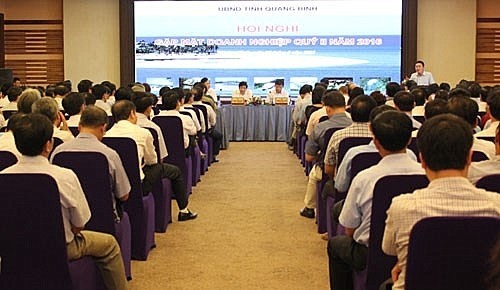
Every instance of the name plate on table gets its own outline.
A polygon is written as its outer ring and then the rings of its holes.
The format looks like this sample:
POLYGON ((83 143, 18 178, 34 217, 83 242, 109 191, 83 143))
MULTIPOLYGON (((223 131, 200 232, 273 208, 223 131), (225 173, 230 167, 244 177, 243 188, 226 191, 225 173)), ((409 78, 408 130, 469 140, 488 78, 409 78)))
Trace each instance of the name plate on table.
POLYGON ((233 97, 231 100, 231 104, 234 105, 244 105, 245 103, 245 99, 242 97, 233 97))
POLYGON ((275 104, 278 105, 288 105, 289 99, 288 97, 276 97, 275 100, 275 104))

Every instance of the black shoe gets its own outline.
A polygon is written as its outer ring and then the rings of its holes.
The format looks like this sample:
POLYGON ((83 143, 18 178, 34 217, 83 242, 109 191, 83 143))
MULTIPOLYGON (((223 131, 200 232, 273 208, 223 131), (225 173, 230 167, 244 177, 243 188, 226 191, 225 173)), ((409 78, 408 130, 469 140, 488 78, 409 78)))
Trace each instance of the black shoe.
POLYGON ((188 213, 184 213, 180 212, 178 214, 178 221, 186 221, 194 219, 196 219, 198 214, 197 213, 193 213, 188 210, 188 213))
POLYGON ((313 208, 309 208, 305 207, 300 211, 300 215, 304 217, 312 219, 315 218, 315 212, 313 208))
POLYGON ((218 159, 214 159, 213 158, 212 163, 216 163, 220 161, 218 159))

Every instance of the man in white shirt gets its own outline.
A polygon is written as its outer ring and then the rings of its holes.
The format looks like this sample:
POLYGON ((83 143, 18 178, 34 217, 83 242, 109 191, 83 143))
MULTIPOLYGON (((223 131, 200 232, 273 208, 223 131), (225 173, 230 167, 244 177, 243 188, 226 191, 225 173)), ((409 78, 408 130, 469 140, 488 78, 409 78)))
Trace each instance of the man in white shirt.
POLYGON ((475 134, 475 137, 494 137, 496 132, 495 132, 497 127, 500 122, 500 92, 497 92, 490 96, 487 100, 486 112, 491 116, 490 122, 490 126, 482 131, 480 132, 475 134))
MULTIPOLYGON (((194 108, 192 104, 194 101, 194 97, 191 93, 189 90, 181 99, 181 106, 179 110, 181 112, 187 112, 189 113, 198 133, 199 131, 204 132, 205 132, 205 128, 202 128, 201 125, 200 120, 199 120, 195 110, 192 108, 194 108)), ((178 93, 180 94, 180 90, 178 93)))
POLYGON ((73 134, 69 130, 64 115, 59 111, 57 102, 53 98, 49 97, 43 97, 35 102, 32 106, 33 113, 40 113, 48 117, 52 122, 54 127, 53 136, 58 138, 65 142, 74 139, 73 134))
POLYGON ((217 162, 219 161, 215 158, 219 155, 220 147, 222 143, 222 134, 215 129, 216 119, 216 114, 213 108, 209 105, 203 103, 202 100, 203 94, 203 90, 200 86, 196 86, 192 88, 192 92, 194 99, 193 105, 202 105, 206 107, 208 116, 208 132, 209 136, 213 139, 213 154, 214 156, 212 162, 217 162))
POLYGON ((378 115, 370 125, 374 138, 374 143, 382 157, 381 161, 376 165, 360 172, 353 180, 345 200, 335 205, 334 214, 338 216, 339 221, 345 228, 345 236, 340 235, 333 238, 328 242, 328 247, 330 278, 330 288, 336 290, 353 289, 352 270, 363 270, 366 266, 369 240, 371 216, 371 207, 374 187, 377 181, 384 176, 401 174, 408 175, 425 174, 419 163, 409 157, 406 152, 410 140, 413 127, 410 119, 406 114, 395 111, 387 111, 378 115), (340 217, 337 215, 341 207, 340 217))
POLYGON ((111 106, 108 102, 109 97, 111 92, 109 90, 106 86, 99 84, 97 84, 92 87, 92 93, 96 99, 95 106, 97 106, 101 108, 107 112, 108 116, 111 116, 112 114, 111 110, 111 106))
POLYGON ((164 137, 160 127, 149 119, 152 109, 153 103, 153 99, 145 93, 140 93, 136 92, 134 99, 134 105, 136 106, 137 124, 142 128, 149 128, 154 129, 158 136, 158 140, 159 146, 158 150, 160 153, 160 160, 162 160, 168 156, 168 153, 164 137))
POLYGON ((216 92, 212 87, 211 89, 211 84, 210 79, 209 79, 205 77, 200 80, 200 81, 204 86, 205 84, 206 90, 206 95, 208 95, 215 101, 217 100, 217 96, 216 92))
POLYGON ((56 101, 58 105, 58 109, 62 111, 64 109, 62 105, 62 100, 70 93, 70 89, 66 86, 61 84, 59 85, 57 85, 54 89, 54 98, 56 101))
POLYGON ((425 65, 423 61, 422 60, 418 60, 415 65, 415 68, 416 72, 412 73, 409 79, 414 81, 418 84, 416 85, 429 85, 435 83, 434 79, 433 78, 432 73, 425 71, 424 70, 425 65))
POLYGON ((181 103, 180 99, 182 98, 177 92, 176 90, 171 90, 163 95, 162 100, 162 105, 164 110, 160 111, 159 116, 175 116, 181 119, 183 128, 183 132, 184 148, 188 150, 190 143, 190 136, 194 137, 197 133, 197 131, 193 121, 190 117, 179 113, 181 103))
POLYGON ((232 98, 239 97, 244 98, 245 101, 248 102, 250 101, 253 95, 251 90, 248 89, 248 85, 246 81, 241 81, 243 82, 240 82, 237 89, 232 92, 232 98))
MULTIPOLYGON (((306 130, 305 132, 307 136, 311 135, 314 129, 314 126, 319 123, 319 119, 322 117, 327 115, 326 110, 322 103, 322 99, 324 94, 325 94, 326 90, 323 86, 318 86, 312 90, 312 95, 311 100, 312 104, 317 110, 310 114, 306 125, 307 125, 306 130)), ((307 112, 305 108, 306 120, 307 118, 307 112)))
POLYGON ((178 220, 183 221, 191 220, 196 218, 198 214, 190 212, 187 207, 188 203, 188 198, 182 173, 178 167, 165 163, 158 163, 151 133, 146 129, 142 128, 137 125, 137 118, 135 106, 131 101, 125 100, 121 100, 114 104, 112 110, 116 123, 111 129, 106 132, 106 137, 125 137, 132 138, 136 143, 138 150, 138 156, 143 193, 147 194, 152 191, 154 185, 163 178, 169 178, 172 182, 172 186, 179 209, 178 220))
POLYGON ((49 119, 42 115, 37 113, 24 115, 17 123, 14 135, 16 144, 22 154, 19 163, 3 170, 0 174, 31 173, 47 174, 56 181, 61 197, 61 208, 67 248, 68 260, 80 259, 84 256, 92 256, 99 268, 107 289, 114 289, 119 290, 127 288, 127 283, 120 248, 113 236, 108 234, 84 230, 85 225, 92 215, 77 176, 71 170, 50 164, 47 158, 53 147, 52 133, 53 127, 49 119))
POLYGON ((289 95, 283 87, 285 82, 281 79, 276 79, 274 89, 271 90, 268 94, 266 102, 270 104, 275 104, 276 102, 276 98, 287 98, 287 103, 289 103, 289 95))
POLYGON ((7 94, 9 102, 9 103, 4 106, 3 105, 2 111, 16 111, 18 110, 17 105, 17 101, 19 97, 22 93, 23 91, 21 87, 12 86, 7 90, 7 94))
POLYGON ((82 113, 85 108, 85 100, 83 94, 72 92, 67 95, 62 101, 62 105, 66 114, 70 116, 67 121, 68 127, 78 127, 82 113))
POLYGON ((16 146, 13 131, 14 131, 18 121, 26 115, 22 113, 16 113, 9 118, 9 121, 7 125, 7 129, 5 133, 3 133, 0 137, 0 150, 3 151, 7 151, 12 153, 19 159, 22 155, 18 150, 16 146))
POLYGON ((495 143, 495 155, 491 156, 490 160, 488 160, 477 162, 472 162, 469 168, 468 175, 468 179, 475 185, 479 179, 488 175, 500 174, 500 125, 498 125, 496 129, 495 143))
MULTIPOLYGON (((426 217, 447 216, 489 216, 500 218, 500 197, 498 193, 490 192, 474 187, 466 177, 471 160, 471 149, 473 140, 470 126, 459 117, 449 114, 442 114, 426 120, 418 134, 418 146, 420 151, 421 163, 430 182, 427 188, 417 190, 410 194, 403 194, 393 198, 388 210, 382 245, 383 252, 392 256, 397 256, 397 263, 391 272, 394 283, 392 289, 400 290, 405 288, 405 281, 408 250, 411 230, 416 223, 426 217)), ((434 265, 422 265, 432 267, 434 265)), ((440 271, 436 267, 435 271, 440 271)))
MULTIPOLYGON (((448 112, 465 120, 471 127, 472 132, 477 127, 478 119, 477 120, 478 112, 478 104, 470 98, 461 96, 451 98, 448 102, 448 112)), ((486 140, 480 139, 474 136, 473 141, 472 150, 475 151, 484 153, 488 158, 488 159, 492 159, 495 155, 495 144, 492 142, 486 140)))
POLYGON ((403 112, 409 116, 412 121, 413 126, 414 130, 420 128, 422 124, 413 118, 412 113, 412 111, 415 106, 415 98, 410 92, 402 91, 397 92, 394 97, 394 102, 395 106, 398 110, 403 112))

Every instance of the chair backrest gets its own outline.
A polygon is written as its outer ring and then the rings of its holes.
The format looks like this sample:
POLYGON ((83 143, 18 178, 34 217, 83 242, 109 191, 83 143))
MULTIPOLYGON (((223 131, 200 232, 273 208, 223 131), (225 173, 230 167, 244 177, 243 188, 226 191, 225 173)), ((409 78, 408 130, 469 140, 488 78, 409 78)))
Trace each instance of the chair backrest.
POLYGON ((62 139, 61 139, 57 137, 53 137, 53 148, 49 155, 49 159, 56 148, 63 143, 62 139))
POLYGON ((320 144, 321 148, 321 152, 319 156, 318 157, 319 160, 324 160, 325 153, 326 149, 328 146, 329 141, 334 132, 335 132, 344 128, 341 127, 338 127, 334 128, 330 128, 325 131, 324 135, 324 139, 323 144, 320 144))
POLYGON ((187 116, 192 119, 193 118, 191 114, 189 112, 183 111, 179 111, 180 114, 187 116))
POLYGON ((106 127, 106 130, 108 130, 112 128, 116 122, 115 121, 114 117, 112 116, 108 116, 108 123, 106 127))
POLYGON ((403 193, 410 193, 417 189, 423 188, 428 185, 428 178, 424 175, 392 175, 383 177, 376 182, 373 193, 372 206, 370 229, 370 234, 367 269, 368 267, 367 280, 367 289, 378 289, 379 285, 389 277, 392 269, 396 262, 396 257, 385 255, 381 249, 383 235, 385 228, 385 221, 387 217, 386 213, 392 201, 393 197, 397 196, 403 193))
POLYGON ((195 111, 197 117, 200 122, 201 120, 200 109, 197 108, 193 106, 194 107, 185 107, 183 108, 195 111))
POLYGON ((128 213, 130 220, 132 235, 132 255, 141 256, 141 254, 133 254, 138 249, 143 249, 145 241, 141 238, 146 236, 146 220, 143 202, 142 182, 140 177, 138 155, 136 142, 132 139, 127 137, 104 137, 102 142, 116 151, 119 155, 129 180, 131 187, 131 191, 128 199, 124 204, 125 211, 128 213))
POLYGON ((207 108, 204 105, 196 104, 192 106, 198 109, 202 112, 204 116, 205 128, 205 132, 208 132, 208 124, 209 126, 208 117, 208 112, 207 108))
POLYGON ((74 136, 76 137, 79 133, 79 128, 77 127, 68 127, 69 130, 73 135, 74 136))
POLYGON ((483 152, 479 151, 473 151, 472 157, 472 161, 475 162, 477 162, 487 160, 489 159, 487 155, 483 152))
POLYGON ((8 151, 0 151, 0 171, 17 163, 17 158, 12 152, 8 151))
POLYGON ((343 139, 342 139, 339 144, 339 149, 337 159, 337 167, 340 165, 345 155, 350 148, 362 145, 365 145, 370 143, 370 141, 374 138, 370 137, 348 137, 343 139))
POLYGON ((71 282, 69 273, 65 235, 61 212, 60 196, 56 182, 52 177, 44 174, 0 174, 0 232, 0 254, 1 260, 0 289, 71 289, 71 282))
POLYGON ((422 123, 422 125, 425 121, 425 117, 423 116, 413 116, 414 119, 420 123, 422 123))
POLYGON ((378 152, 362 152, 353 157, 352 162, 351 160, 350 180, 352 181, 357 174, 362 171, 374 165, 378 164, 378 163, 382 158, 378 152))
POLYGON ((72 170, 77 175, 85 195, 91 211, 91 218, 84 228, 86 229, 115 235, 115 215, 114 217, 112 186, 110 182, 110 177, 109 167, 107 159, 102 153, 96 152, 59 152, 53 158, 52 163, 72 170))
POLYGON ((476 184, 476 187, 485 189, 486 190, 494 192, 500 193, 500 174, 494 174, 486 176, 485 176, 478 180, 476 184))
POLYGON ((309 120, 309 119, 312 114, 313 113, 318 110, 322 108, 321 107, 317 107, 313 105, 308 105, 307 107, 306 105, 305 111, 305 115, 307 120, 309 120))
POLYGON ((328 120, 330 118, 327 116, 323 116, 321 117, 320 117, 319 121, 320 123, 328 120))
POLYGON ((8 120, 10 117, 11 116, 16 113, 18 112, 14 110, 5 110, 7 111, 2 111, 2 113, 4 117, 5 120, 8 120))
POLYGON ((408 149, 412 150, 413 152, 416 156, 419 161, 420 161, 419 152, 417 144, 417 138, 413 136, 410 142, 410 143, 407 148, 408 149))
POLYGON ((180 168, 182 172, 186 172, 184 142, 182 121, 179 117, 173 116, 155 116, 152 121, 157 124, 161 128, 163 136, 167 136, 165 138, 166 147, 168 148, 169 153, 166 159, 166 162, 177 166, 180 168))
POLYGON ((499 242, 500 228, 500 219, 496 217, 429 217, 421 220, 415 224, 410 234, 407 262, 405 285, 405 289, 411 290, 416 289, 487 289, 485 282, 490 266, 491 249, 499 242))
POLYGON ((155 150, 157 157, 157 162, 160 163, 161 163, 161 156, 159 148, 159 138, 158 134, 155 129, 149 127, 145 127, 143 128, 148 129, 153 137, 153 144, 155 148, 155 150))
POLYGON ((495 142, 495 138, 494 136, 490 137, 483 136, 479 136, 476 138, 492 142, 495 142))

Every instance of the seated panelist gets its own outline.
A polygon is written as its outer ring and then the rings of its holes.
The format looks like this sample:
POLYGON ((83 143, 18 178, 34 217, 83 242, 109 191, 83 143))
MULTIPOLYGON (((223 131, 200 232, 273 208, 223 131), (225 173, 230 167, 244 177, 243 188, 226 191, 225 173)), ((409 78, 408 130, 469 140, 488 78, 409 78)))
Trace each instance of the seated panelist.
POLYGON ((252 91, 248 89, 248 85, 246 81, 239 82, 238 89, 233 91, 232 96, 232 98, 244 98, 245 102, 247 102, 251 100, 253 93, 252 95, 252 91))

